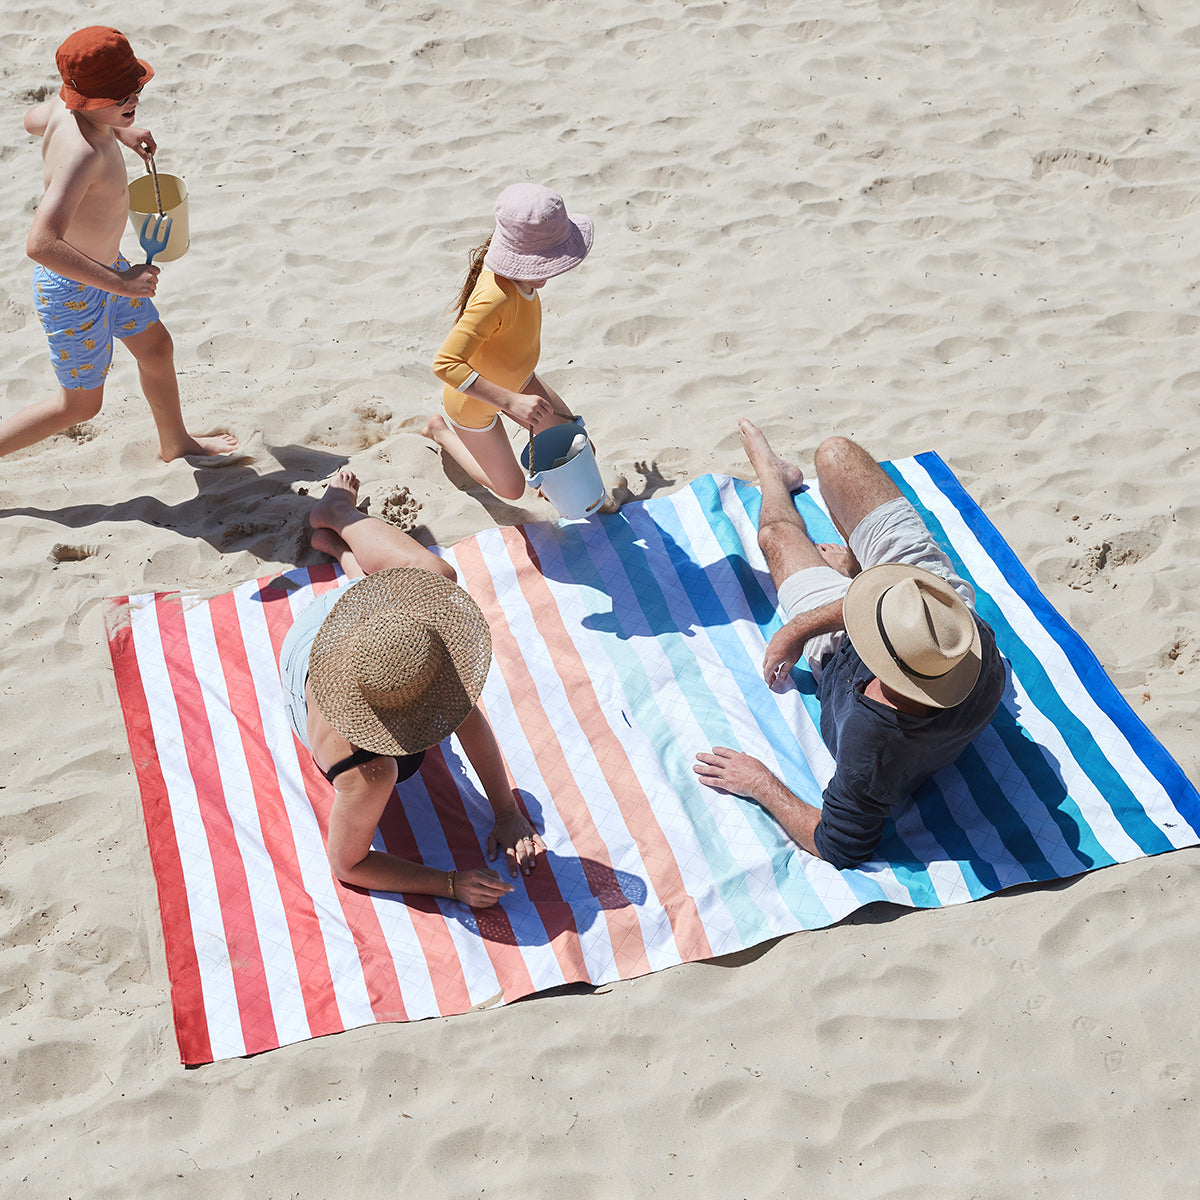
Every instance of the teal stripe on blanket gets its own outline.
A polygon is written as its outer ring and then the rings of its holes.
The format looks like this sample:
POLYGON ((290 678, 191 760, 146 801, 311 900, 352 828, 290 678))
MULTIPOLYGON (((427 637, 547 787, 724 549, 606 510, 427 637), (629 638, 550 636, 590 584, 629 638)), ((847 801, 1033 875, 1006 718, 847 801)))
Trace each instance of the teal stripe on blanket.
MULTIPOLYGON (((1059 695, 1038 656, 1031 651, 1007 615, 980 585, 936 516, 923 506, 905 474, 893 466, 891 473, 901 490, 920 510, 935 538, 945 547, 960 574, 976 587, 978 613, 993 626, 998 644, 1028 692, 1059 729, 1074 758, 1100 794, 1108 801, 1123 828, 1145 854, 1157 854, 1173 848, 1169 839, 1150 821, 1120 773, 1115 769, 1089 730, 1059 695)), ((1048 809, 1065 836, 1080 833, 1078 852, 1082 868, 1109 865, 1114 860, 1097 841, 1071 795, 1064 795, 1048 809)), ((1001 546, 1006 552, 1004 566, 1006 581, 1022 583, 1024 592, 1036 591, 1041 616, 1057 616, 989 522, 993 537, 986 548, 992 556, 1001 546)), ((1080 638, 1058 617, 1055 631, 1048 630, 1067 654, 1077 671, 1084 672, 1095 660, 1080 638)), ((1089 686, 1099 688, 1101 695, 1109 692, 1120 708, 1128 708, 1104 673, 1092 671, 1089 686)), ((947 496, 946 487, 938 487, 959 512, 978 509, 954 480, 955 486, 947 496)), ((1044 778, 1045 760, 1034 756, 1029 765, 1044 778)), ((921 466, 932 465, 931 456, 922 456, 921 466)))

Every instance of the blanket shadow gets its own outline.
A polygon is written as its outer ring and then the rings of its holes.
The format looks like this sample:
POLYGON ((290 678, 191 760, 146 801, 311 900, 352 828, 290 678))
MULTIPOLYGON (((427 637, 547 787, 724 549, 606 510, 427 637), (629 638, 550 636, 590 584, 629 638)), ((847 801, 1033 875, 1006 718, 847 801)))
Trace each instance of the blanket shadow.
POLYGON ((603 522, 603 539, 580 536, 580 526, 539 526, 534 537, 527 536, 530 554, 542 576, 554 582, 583 587, 596 604, 607 603, 608 609, 583 616, 581 627, 623 640, 668 635, 694 636, 697 631, 731 623, 729 599, 736 599, 735 610, 748 605, 752 618, 764 629, 776 615, 775 591, 768 572, 754 568, 739 548, 730 547, 706 564, 698 563, 689 548, 680 544, 671 532, 642 513, 631 516, 622 510, 595 519, 603 522))
POLYGON ((550 850, 524 883, 528 900, 517 906, 500 905, 489 909, 469 910, 454 914, 454 919, 486 941, 511 946, 549 945, 565 935, 573 937, 589 929, 607 913, 643 904, 649 895, 646 884, 640 877, 590 858, 562 855, 550 850), (528 920, 522 920, 518 908, 529 906, 535 910, 528 920))

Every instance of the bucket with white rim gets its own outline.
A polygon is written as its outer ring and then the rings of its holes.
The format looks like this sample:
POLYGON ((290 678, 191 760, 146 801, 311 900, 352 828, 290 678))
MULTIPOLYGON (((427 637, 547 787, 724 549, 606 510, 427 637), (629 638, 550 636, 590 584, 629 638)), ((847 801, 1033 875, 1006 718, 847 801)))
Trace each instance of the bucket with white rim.
POLYGON ((570 422, 553 426, 535 435, 521 453, 520 459, 529 487, 539 490, 563 518, 574 519, 590 516, 606 502, 606 491, 590 441, 585 440, 572 454, 572 445, 585 428, 583 419, 577 416, 570 422), (535 473, 530 474, 531 452, 535 473))

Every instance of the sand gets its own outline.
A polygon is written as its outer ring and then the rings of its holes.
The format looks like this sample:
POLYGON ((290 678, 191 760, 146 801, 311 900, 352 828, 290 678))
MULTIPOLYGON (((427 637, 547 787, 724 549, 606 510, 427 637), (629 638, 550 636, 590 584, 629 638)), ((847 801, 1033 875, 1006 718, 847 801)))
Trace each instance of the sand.
POLYGON ((1188 776, 1197 779, 1200 345, 1200 13, 1171 0, 805 0, 396 3, 318 0, 42 8, 17 0, 8 8, 0 233, 0 413, 47 394, 52 376, 29 293, 24 237, 41 188, 37 149, 19 125, 32 93, 54 85, 53 49, 70 28, 114 19, 158 70, 140 111, 159 141, 158 167, 188 182, 192 249, 164 267, 159 296, 194 429, 233 428, 254 457, 216 472, 160 462, 130 358, 121 356, 96 421, 0 463, 0 912, 3 1194, 37 1197, 619 1196, 1200 1197, 1197 851, 1187 850, 945 911, 874 910, 836 929, 791 937, 748 956, 448 1019, 367 1029, 185 1072, 177 1062, 154 884, 100 616, 103 596, 178 587, 212 591, 313 556, 300 528, 310 486, 349 461, 376 511, 389 502, 427 538, 449 543, 489 526, 549 516, 539 500, 503 505, 469 487, 418 434, 439 393, 429 370, 469 248, 488 232, 493 195, 520 178, 556 186, 598 229, 592 258, 545 289, 544 374, 588 420, 605 477, 645 496, 713 471, 746 475, 734 419, 745 413, 806 467, 821 435, 845 432, 887 459, 933 448, 949 463, 1188 776))

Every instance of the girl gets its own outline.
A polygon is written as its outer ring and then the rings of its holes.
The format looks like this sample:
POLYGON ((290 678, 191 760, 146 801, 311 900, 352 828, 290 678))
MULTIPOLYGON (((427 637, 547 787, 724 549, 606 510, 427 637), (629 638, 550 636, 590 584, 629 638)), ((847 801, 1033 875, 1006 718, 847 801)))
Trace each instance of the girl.
POLYGON ((541 185, 522 183, 506 188, 495 202, 495 228, 487 243, 473 252, 471 267, 458 303, 458 320, 435 359, 432 370, 444 382, 443 403, 445 414, 433 415, 422 432, 460 464, 471 477, 503 499, 514 501, 523 495, 527 480, 498 415, 502 413, 533 432, 568 421, 574 416, 557 394, 534 373, 540 350, 541 311, 538 291, 548 279, 576 267, 589 252, 594 234, 591 221, 583 217, 569 218, 561 195, 541 185))

